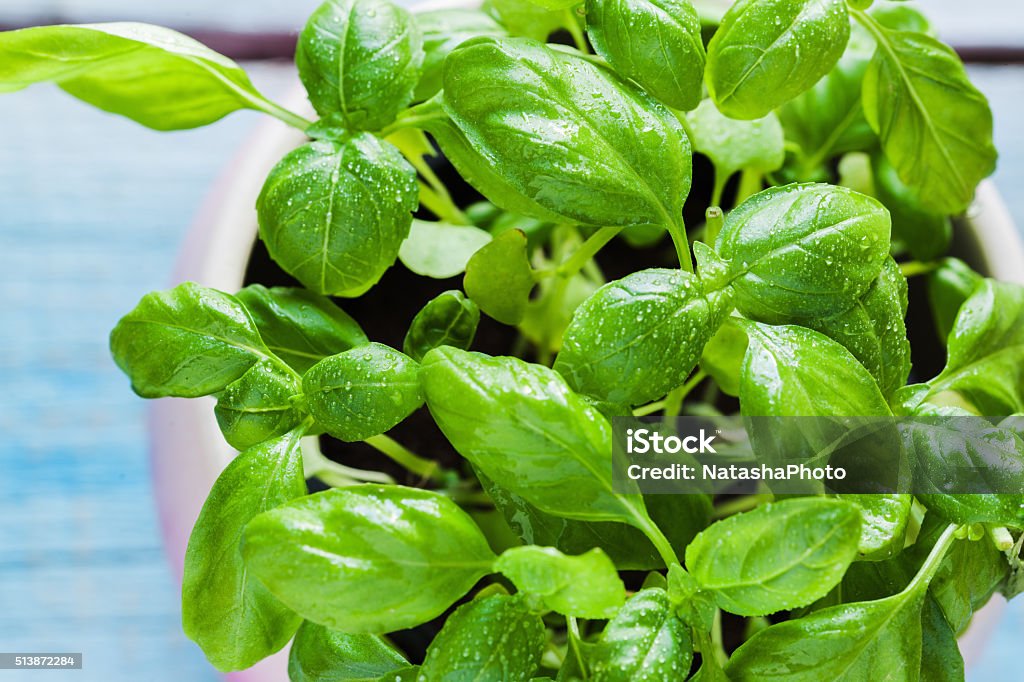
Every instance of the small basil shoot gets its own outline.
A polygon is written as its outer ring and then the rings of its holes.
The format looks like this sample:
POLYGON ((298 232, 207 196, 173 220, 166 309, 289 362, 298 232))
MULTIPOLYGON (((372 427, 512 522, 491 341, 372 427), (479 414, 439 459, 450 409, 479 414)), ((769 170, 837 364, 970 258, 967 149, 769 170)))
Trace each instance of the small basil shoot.
POLYGON ((480 317, 479 307, 459 291, 452 290, 444 292, 427 303, 413 320, 406 335, 403 347, 404 352, 415 360, 419 362, 428 351, 441 346, 450 346, 464 350, 468 350, 475 336, 480 317))

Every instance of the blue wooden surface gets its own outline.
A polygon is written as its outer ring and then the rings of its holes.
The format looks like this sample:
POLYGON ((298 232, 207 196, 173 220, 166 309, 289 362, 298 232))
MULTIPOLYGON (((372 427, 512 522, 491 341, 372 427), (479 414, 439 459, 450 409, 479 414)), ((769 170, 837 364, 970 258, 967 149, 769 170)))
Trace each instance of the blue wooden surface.
MULTIPOLYGON (((45 86, 0 100, 0 435, 0 651, 84 651, 86 668, 80 672, 17 673, 0 671, 0 680, 180 681, 211 682, 217 678, 180 630, 177 592, 162 554, 151 497, 143 419, 144 402, 134 397, 108 357, 106 341, 110 327, 145 291, 165 286, 179 243, 208 186, 256 121, 256 114, 238 114, 208 129, 165 136, 92 110, 45 86)), ((1024 80, 1020 70, 988 69, 975 71, 981 87, 993 97, 1003 158, 999 176, 1019 224, 1024 224, 1024 125, 1018 113, 1024 80)), ((1016 660, 1024 630, 1024 604, 1012 606, 980 667, 969 677, 979 682, 1020 681, 1016 660)), ((287 79, 287 68, 263 66, 256 77, 271 95, 287 79)))
MULTIPOLYGON (((161 548, 151 494, 144 423, 145 402, 135 397, 109 357, 106 337, 119 316, 130 309, 145 291, 166 286, 180 241, 209 185, 258 119, 256 114, 238 114, 208 129, 163 135, 86 107, 47 85, 0 99, 0 409, 0 651, 84 651, 84 671, 35 673, 0 671, 0 680, 217 681, 198 649, 181 633, 177 592, 161 548)), ((280 88, 288 69, 258 69, 268 93, 280 88)))

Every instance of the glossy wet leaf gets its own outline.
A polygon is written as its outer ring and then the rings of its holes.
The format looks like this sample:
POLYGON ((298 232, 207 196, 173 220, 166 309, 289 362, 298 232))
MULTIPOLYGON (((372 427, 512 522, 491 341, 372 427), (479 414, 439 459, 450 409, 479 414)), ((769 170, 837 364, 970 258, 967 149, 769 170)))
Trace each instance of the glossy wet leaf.
POLYGON ((269 354, 251 317, 239 301, 231 295, 187 281, 169 290, 152 292, 144 296, 133 310, 122 318, 111 333, 110 346, 115 362, 131 379, 133 390, 142 397, 196 397, 218 392, 239 378, 258 362, 269 358, 269 354))
POLYGON ((605 628, 592 652, 592 679, 596 682, 660 682, 667 680, 685 678, 690 668, 692 657, 692 645, 688 627, 674 615, 668 596, 663 589, 647 588, 632 596, 605 628))
POLYGON ((694 150, 708 157, 715 167, 716 181, 724 183, 727 178, 740 170, 749 169, 765 173, 776 170, 782 166, 784 159, 784 135, 778 118, 773 112, 755 120, 739 120, 727 117, 720 113, 712 101, 708 99, 703 101, 688 117, 694 150))
POLYGON ((620 521, 636 525, 644 516, 642 498, 615 494, 612 488, 611 429, 607 420, 568 386, 555 371, 511 357, 495 358, 442 346, 424 357, 421 380, 431 414, 454 448, 497 485, 508 489, 544 511, 560 516, 591 521, 620 521))
MULTIPOLYGON (((918 539, 907 551, 888 561, 852 564, 844 579, 841 587, 842 597, 847 602, 862 602, 887 598, 905 588, 938 537, 923 529, 918 539), (917 558, 910 554, 921 554, 917 558)), ((919 672, 910 668, 906 672, 906 678, 931 682, 964 682, 964 663, 960 655, 955 634, 946 621, 938 602, 934 597, 934 588, 937 581, 933 580, 928 596, 924 600, 921 612, 921 658, 920 677, 916 676, 919 672)), ((950 550, 951 555, 964 545, 977 543, 956 543, 950 550)), ((930 518, 926 516, 925 526, 930 526, 930 518)), ((940 533, 944 527, 944 523, 936 527, 940 533)), ((948 555, 942 564, 949 561, 948 555)))
POLYGON ((891 213, 893 240, 904 246, 915 259, 923 261, 932 261, 948 252, 952 239, 952 224, 949 217, 938 213, 920 200, 916 192, 905 185, 890 162, 884 156, 876 155, 873 164, 875 194, 891 213))
POLYGON ((912 507, 912 496, 907 494, 843 494, 840 499, 855 505, 861 517, 861 531, 858 551, 860 558, 875 561, 891 557, 903 549, 912 507))
POLYGON ((701 22, 697 11, 688 0, 586 0, 586 31, 596 52, 610 63, 617 72, 637 82, 653 95, 675 109, 692 110, 700 103, 705 62, 705 51, 701 36, 701 22))
POLYGON ((1024 286, 985 279, 960 308, 948 339, 948 358, 945 368, 937 377, 929 382, 931 396, 946 391, 957 391, 986 415, 1004 415, 1024 411, 1024 286))
POLYGON ((749 344, 741 370, 740 397, 742 413, 749 416, 886 416, 890 414, 889 408, 876 383, 867 371, 843 346, 815 331, 799 326, 772 326, 755 323, 745 323, 749 344))
MULTIPOLYGON (((564 218, 556 211, 550 210, 517 189, 513 180, 506 177, 503 170, 476 149, 464 133, 450 119, 446 117, 425 122, 424 126, 430 133, 442 150, 447 161, 451 163, 461 177, 481 194, 494 201, 495 209, 498 205, 508 213, 521 216, 530 216, 530 220, 553 222, 564 222, 564 218)), ((520 224, 512 225, 519 230, 520 224)))
MULTIPOLYGON (((638 529, 623 523, 605 522, 592 522, 558 517, 542 511, 518 495, 496 485, 478 472, 483 487, 512 530, 523 543, 554 547, 566 554, 581 554, 598 547, 608 555, 619 570, 650 570, 664 567, 664 562, 646 536, 638 529)), ((705 495, 647 495, 644 501, 650 518, 662 529, 677 553, 682 553, 693 537, 709 523, 711 508, 710 500, 705 495)))
POLYGON ((843 345, 874 377, 884 396, 888 397, 905 385, 911 368, 910 345, 904 320, 908 306, 907 281, 896 262, 889 257, 880 274, 865 293, 849 310, 827 318, 806 320, 805 325, 822 333, 843 345))
POLYGON ((525 600, 517 596, 493 595, 473 600, 459 607, 449 618, 428 649, 424 662, 417 678, 418 682, 489 680, 527 681, 538 668, 546 644, 547 633, 540 616, 530 611, 525 600))
POLYGON ((254 518, 245 529, 242 551, 247 567, 269 590, 306 619, 351 634, 387 632, 412 627, 438 616, 489 571, 493 556, 482 533, 466 513, 442 494, 397 486, 357 485, 307 496, 254 518))
POLYGON ((323 140, 308 143, 289 153, 271 172, 257 200, 260 234, 272 258, 287 272, 316 293, 344 296, 358 296, 375 284, 396 259, 403 240, 407 237, 418 198, 415 171, 393 146, 369 134, 358 134, 341 143, 323 140))
POLYGON ((845 3, 840 0, 738 0, 727 12, 709 45, 706 77, 709 93, 722 112, 734 119, 758 119, 810 88, 836 64, 849 40, 850 26, 845 3))
POLYGON ((452 225, 447 223, 421 220, 413 220, 408 237, 403 241, 399 250, 399 257, 404 265, 414 273, 431 278, 444 279, 456 276, 465 271, 467 263, 471 256, 491 241, 491 235, 485 231, 473 226, 452 225))
POLYGON ((246 524, 257 515, 306 493, 299 442, 301 434, 297 431, 250 448, 232 460, 218 478, 205 503, 189 539, 182 582, 182 616, 184 632, 201 647, 211 663, 220 670, 240 670, 249 667, 288 643, 302 619, 279 601, 248 571, 238 547, 246 524))
MULTIPOLYGON (((491 196, 490 187, 479 187, 496 205, 534 216, 521 201, 508 201, 506 193, 518 195, 567 221, 596 226, 679 225, 682 205, 690 186, 690 148, 684 132, 674 114, 643 91, 583 57, 524 39, 477 38, 461 45, 445 60, 443 108, 478 158, 476 165, 485 164, 506 183, 500 196, 491 196)), ((437 137, 444 153, 449 151, 446 137, 437 137)))
POLYGON ((424 59, 420 79, 415 89, 414 99, 418 101, 427 100, 442 89, 442 70, 444 60, 453 49, 466 40, 479 36, 504 36, 507 32, 490 15, 478 9, 451 8, 416 13, 415 20, 423 36, 424 59))
POLYGON ((729 262, 728 276, 734 290, 736 307, 748 317, 775 324, 836 314, 851 308, 878 276, 889 251, 890 221, 888 212, 877 200, 844 188, 820 184, 795 184, 768 189, 755 195, 730 212, 715 244, 718 255, 729 262))
POLYGON ((211 123, 234 111, 246 108, 266 111, 276 108, 256 90, 246 73, 233 61, 187 36, 166 28, 140 23, 119 22, 94 24, 42 26, 0 33, 0 93, 16 91, 38 82, 53 82, 70 94, 100 109, 124 116, 155 130, 173 130, 193 128, 211 123))
POLYGON ((442 293, 428 302, 414 318, 406 335, 403 347, 404 352, 416 361, 422 360, 423 356, 430 350, 441 346, 450 346, 464 350, 468 350, 474 339, 480 315, 478 306, 459 291, 451 290, 442 293))
POLYGON ((392 122, 398 113, 409 104, 418 81, 424 57, 421 34, 413 18, 406 9, 385 0, 328 0, 314 11, 299 37, 295 59, 301 79, 318 114, 324 119, 333 120, 349 130, 377 130, 392 122))
POLYGON ((726 518, 711 525, 695 538, 686 551, 686 567, 703 589, 712 591, 719 606, 729 612, 747 616, 764 615, 809 604, 828 593, 841 579, 845 571, 856 556, 861 526, 860 515, 855 507, 839 500, 824 498, 801 498, 760 506, 752 511, 726 518))
POLYGON ((682 270, 650 269, 634 273, 604 286, 579 306, 563 336, 563 344, 554 366, 574 390, 605 401, 635 405, 660 397, 683 382, 697 363, 704 346, 731 310, 730 290, 705 291, 700 279, 682 270))
POLYGON ((939 339, 945 344, 962 305, 970 296, 984 278, 959 259, 953 258, 945 258, 940 261, 937 268, 927 275, 929 305, 939 339))
POLYGON ((280 287, 267 288, 253 283, 235 294, 250 313, 265 344, 278 357, 301 374, 325 357, 365 344, 368 340, 358 323, 327 298, 302 288, 280 287))
POLYGON ((596 549, 577 556, 568 556, 553 548, 529 545, 506 550, 495 563, 495 570, 505 575, 519 591, 540 597, 547 608, 569 616, 592 619, 601 619, 613 616, 625 601, 625 588, 613 563, 603 551, 596 549))
POLYGON ((313 367, 303 376, 302 387, 308 411, 326 431, 338 439, 349 442, 361 440, 385 432, 402 421, 424 403, 419 381, 419 364, 404 354, 380 343, 369 344, 326 358, 313 367))
POLYGON ((400 670, 408 665, 403 656, 378 636, 366 634, 349 634, 332 630, 306 620, 299 628, 291 647, 289 656, 288 673, 290 682, 337 682, 374 679, 400 670))
POLYGON ((992 143, 992 115, 987 100, 970 82, 959 58, 953 50, 936 39, 923 33, 890 30, 878 25, 867 24, 879 46, 864 78, 863 103, 867 120, 879 136, 883 150, 904 183, 915 191, 923 204, 938 213, 953 214, 965 210, 973 198, 976 185, 994 170, 997 155, 992 143))
POLYGON ((527 240, 525 234, 518 230, 510 230, 501 234, 474 254, 467 263, 464 285, 467 294, 487 315, 504 324, 513 325, 521 321, 525 315, 530 293, 535 283, 527 252, 527 240))
POLYGON ((215 413, 218 424, 227 442, 236 449, 243 450, 269 439, 280 436, 291 430, 303 420, 303 414, 294 400, 301 392, 301 381, 294 372, 283 370, 278 362, 265 360, 258 363, 218 394, 215 413))
POLYGON ((891 680, 917 680, 922 661, 922 637, 921 614, 925 596, 923 591, 915 590, 875 601, 857 602, 821 609, 803 617, 774 625, 756 634, 735 651, 725 670, 733 682, 762 682, 769 680, 784 682, 819 682, 826 679, 891 680))
POLYGON ((739 395, 741 369, 748 342, 746 333, 740 325, 728 318, 705 345, 700 361, 700 368, 711 376, 720 389, 728 395, 735 397, 739 395))

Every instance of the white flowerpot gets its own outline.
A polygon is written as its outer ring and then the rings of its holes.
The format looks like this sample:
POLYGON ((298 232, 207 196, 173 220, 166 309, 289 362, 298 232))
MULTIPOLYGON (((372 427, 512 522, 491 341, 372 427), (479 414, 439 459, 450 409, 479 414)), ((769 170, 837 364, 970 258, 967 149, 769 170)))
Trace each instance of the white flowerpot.
MULTIPOLYGON (((183 246, 174 275, 174 283, 189 280, 232 293, 242 287, 249 252, 257 233, 255 202, 266 175, 283 155, 303 141, 303 134, 276 121, 267 121, 258 128, 213 188, 183 246)), ((165 547, 179 582, 188 537, 213 481, 236 453, 223 440, 213 415, 213 399, 164 399, 154 402, 149 414, 153 480, 165 547)), ((1024 284, 1024 243, 995 187, 987 181, 978 188, 976 200, 960 229, 965 242, 986 273, 996 278, 1024 284)), ((959 641, 968 665, 979 657, 984 641, 996 626, 1005 602, 998 596, 975 617, 968 632, 959 641)), ((233 682, 285 682, 287 654, 284 650, 248 670, 226 675, 233 682)), ((284 104, 295 111, 309 109, 303 91, 298 86, 284 104)))

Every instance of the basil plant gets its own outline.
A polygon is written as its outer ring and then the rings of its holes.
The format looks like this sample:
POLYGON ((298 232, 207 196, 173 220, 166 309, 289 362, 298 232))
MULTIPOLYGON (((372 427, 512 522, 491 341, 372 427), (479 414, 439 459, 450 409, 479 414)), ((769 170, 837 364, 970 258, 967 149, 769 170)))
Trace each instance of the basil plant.
MULTIPOLYGON (((213 396, 223 437, 239 452, 211 489, 188 543, 182 590, 183 629, 220 671, 242 670, 290 644, 290 680, 523 681, 964 680, 957 637, 991 596, 1021 592, 1024 494, 744 495, 646 495, 613 485, 611 418, 625 415, 880 416, 952 413, 1004 418, 1024 413, 1024 287, 988 279, 948 254, 954 222, 996 163, 990 108, 955 54, 911 4, 867 0, 739 0, 720 18, 705 17, 687 0, 487 0, 482 7, 412 13, 385 0, 327 0, 299 34, 295 63, 318 120, 309 121, 262 96, 237 63, 170 29, 131 23, 49 26, 0 33, 0 93, 48 81, 87 103, 161 131, 204 126, 240 109, 258 110, 303 130, 307 139, 271 170, 256 204, 261 243, 296 286, 217 291, 191 282, 145 295, 111 332, 112 355, 142 398, 213 396), (373 340, 344 309, 400 269, 412 272, 434 297, 407 286, 395 295, 418 300, 401 349, 373 340), (907 330, 908 276, 927 287, 934 325, 913 338, 946 353, 945 367, 934 376, 913 374, 907 330), (438 434, 426 451, 387 433, 413 414, 438 434), (348 458, 370 447, 409 473, 400 478, 348 458), (508 342, 500 357, 473 351, 478 326, 508 342)), ((1024 442, 1019 441, 1012 484, 1024 491, 1024 442)))

